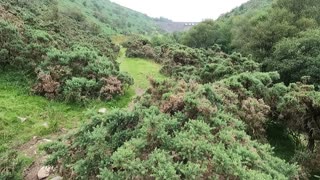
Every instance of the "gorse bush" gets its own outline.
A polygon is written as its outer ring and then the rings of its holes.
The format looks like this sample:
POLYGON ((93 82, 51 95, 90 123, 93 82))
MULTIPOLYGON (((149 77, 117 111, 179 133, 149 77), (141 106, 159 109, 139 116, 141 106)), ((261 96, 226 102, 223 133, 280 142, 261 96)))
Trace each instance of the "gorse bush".
POLYGON ((0 42, 0 63, 3 67, 10 64, 12 65, 16 63, 17 62, 19 58, 19 54, 21 54, 23 48, 22 46, 23 44, 22 39, 18 30, 15 26, 8 22, 1 19, 0 24, 0 37, 1 35, 0 42))
POLYGON ((9 151, 2 154, 1 153, 0 160, 0 179, 2 180, 11 179, 22 179, 21 175, 15 172, 21 171, 26 164, 31 163, 28 159, 20 157, 17 151, 9 151))
MULTIPOLYGON (((309 64, 316 63, 317 52, 316 48, 311 48, 311 44, 317 44, 317 31, 311 31, 300 34, 309 36, 305 37, 285 40, 283 41, 291 43, 280 44, 284 49, 279 50, 282 54, 283 59, 279 60, 278 64, 281 66, 291 66, 287 69, 283 68, 279 70, 280 74, 276 72, 272 72, 264 73, 260 72, 261 65, 253 60, 250 56, 247 58, 238 53, 227 54, 221 51, 220 47, 216 45, 205 49, 190 48, 179 44, 171 45, 161 45, 156 61, 161 62, 163 65, 161 72, 177 80, 184 80, 185 82, 179 85, 175 82, 170 83, 152 82, 153 87, 147 92, 152 95, 147 95, 138 102, 147 107, 157 106, 161 112, 174 115, 182 111, 179 117, 183 115, 185 120, 196 118, 199 112, 210 114, 217 112, 219 108, 236 119, 238 119, 245 123, 245 132, 260 142, 267 142, 267 136, 266 131, 271 122, 287 128, 288 137, 291 137, 297 151, 308 148, 310 152, 315 152, 300 158, 298 162, 302 165, 305 173, 300 173, 301 177, 306 178, 310 172, 318 172, 306 165, 309 158, 315 157, 318 146, 320 129, 317 125, 319 123, 317 100, 320 96, 317 92, 315 87, 307 84, 314 83, 317 75, 306 76, 301 79, 301 82, 293 83, 288 86, 283 83, 278 83, 286 70, 291 77, 296 75, 295 73, 291 72, 291 67, 298 67, 299 61, 298 59, 296 64, 292 63, 284 63, 287 58, 297 57, 306 59, 305 64, 309 64), (197 92, 206 92, 208 97, 209 92, 216 92, 209 96, 220 103, 215 105, 210 104, 207 97, 200 96, 197 92), (206 84, 207 90, 199 90, 197 83, 213 83, 211 84, 206 84), (291 46, 297 47, 295 51, 291 51, 291 46), (302 136, 308 140, 301 140, 302 136)), ((302 68, 298 68, 296 79, 306 71, 302 68)), ((310 71, 306 74, 316 73, 316 69, 310 71)), ((313 162, 314 166, 318 168, 318 164, 313 162)), ((160 47, 153 47, 156 49, 160 47)))
POLYGON ((256 63, 253 59, 245 57, 238 53, 234 53, 230 55, 227 54, 222 51, 220 46, 214 45, 205 49, 192 48, 179 44, 165 44, 155 47, 151 45, 149 41, 139 38, 135 38, 131 43, 131 41, 124 44, 127 49, 126 57, 135 57, 150 58, 164 65, 160 72, 166 75, 179 79, 183 79, 187 81, 192 80, 202 83, 207 83, 219 80, 241 72, 254 72, 260 70, 260 64, 256 63))
POLYGON ((274 157, 270 146, 261 144, 251 139, 245 132, 246 125, 234 115, 228 112, 224 107, 224 99, 212 85, 202 85, 194 83, 159 82, 153 81, 151 89, 139 99, 135 109, 131 112, 120 110, 115 110, 105 116, 96 114, 91 117, 92 122, 84 126, 75 134, 68 139, 69 143, 59 142, 49 144, 44 148, 51 155, 48 161, 48 165, 57 165, 62 168, 62 174, 73 179, 86 179, 90 178, 111 179, 137 178, 142 179, 150 178, 167 179, 204 179, 227 178, 256 179, 288 179, 297 177, 298 169, 295 165, 288 164, 284 161, 274 157))
POLYGON ((80 46, 74 46, 69 52, 53 49, 49 50, 46 58, 39 66, 37 70, 38 78, 38 82, 33 88, 34 92, 49 98, 61 98, 71 102, 81 102, 93 98, 111 99, 114 95, 121 95, 128 86, 133 84, 132 78, 125 74, 120 74, 117 62, 109 60, 103 56, 99 56, 97 52, 89 48, 80 46))
POLYGON ((187 47, 179 45, 175 45, 171 46, 162 46, 161 51, 160 58, 163 59, 164 66, 163 67, 162 72, 173 77, 181 78, 187 80, 187 81, 191 79, 203 83, 207 83, 216 81, 225 78, 229 77, 238 73, 245 72, 254 72, 260 70, 260 65, 249 58, 244 57, 240 54, 236 53, 229 55, 222 52, 219 46, 212 46, 211 48, 203 49, 194 49, 187 47))
POLYGON ((135 58, 139 57, 141 58, 156 59, 157 57, 157 55, 155 50, 152 46, 151 42, 149 40, 138 37, 131 37, 127 42, 123 43, 123 45, 126 49, 127 47, 126 56, 129 57, 135 58))

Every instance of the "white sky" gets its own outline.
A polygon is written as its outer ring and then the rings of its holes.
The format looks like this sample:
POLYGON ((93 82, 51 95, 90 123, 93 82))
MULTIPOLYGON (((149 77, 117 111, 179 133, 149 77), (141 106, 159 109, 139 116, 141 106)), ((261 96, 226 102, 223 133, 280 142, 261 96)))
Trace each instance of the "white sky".
POLYGON ((249 0, 111 0, 111 1, 134 10, 141 12, 148 15, 152 17, 160 17, 160 16, 168 18, 174 21, 195 21, 195 22, 210 18, 214 19, 218 18, 221 14, 228 12, 234 8, 249 0))

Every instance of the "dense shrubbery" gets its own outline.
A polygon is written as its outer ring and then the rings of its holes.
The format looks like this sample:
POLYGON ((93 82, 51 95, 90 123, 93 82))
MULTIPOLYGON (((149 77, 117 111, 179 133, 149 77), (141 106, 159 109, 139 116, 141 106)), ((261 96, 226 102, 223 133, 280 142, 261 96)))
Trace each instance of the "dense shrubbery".
POLYGON ((275 49, 272 55, 272 57, 265 62, 267 70, 277 70, 281 75, 285 83, 289 83, 292 81, 298 81, 303 76, 310 76, 310 83, 319 85, 320 75, 320 63, 320 31, 312 29, 301 33, 296 37, 284 39, 275 45, 275 49))
POLYGON ((126 55, 128 57, 136 58, 140 57, 141 58, 156 59, 157 57, 156 51, 155 50, 151 44, 152 43, 148 40, 143 38, 137 37, 133 37, 123 44, 124 47, 127 48, 126 55))
MULTIPOLYGON (((154 88, 148 91, 151 95, 147 95, 139 102, 148 107, 155 106, 159 107, 161 112, 167 113, 173 115, 181 111, 187 111, 179 115, 183 115, 186 120, 196 118, 199 112, 210 114, 214 114, 217 110, 214 106, 207 101, 208 97, 201 97, 188 101, 189 95, 194 94, 193 98, 197 96, 197 83, 214 83, 209 85, 205 85, 206 89, 199 92, 208 93, 208 89, 216 93, 209 97, 219 102, 218 107, 233 117, 240 120, 246 124, 246 131, 251 137, 265 143, 267 139, 266 130, 270 123, 275 123, 288 128, 288 132, 292 134, 302 134, 307 140, 308 144, 296 137, 298 135, 288 135, 296 138, 291 140, 296 142, 296 150, 303 148, 309 147, 310 152, 317 151, 320 129, 316 124, 320 124, 318 114, 318 104, 317 100, 320 96, 313 86, 306 84, 315 81, 308 76, 302 78, 301 82, 293 83, 288 86, 282 83, 275 83, 280 81, 280 75, 276 72, 264 73, 260 72, 260 64, 249 58, 242 57, 240 53, 234 53, 230 55, 223 53, 218 45, 203 49, 191 48, 177 44, 175 45, 162 45, 158 51, 157 60, 163 64, 162 72, 177 80, 183 80, 187 82, 175 87, 176 83, 153 83, 154 88), (186 91, 189 87, 190 91, 186 91)), ((299 156, 297 152, 293 161, 297 161, 304 166, 304 172, 310 173, 316 169, 310 167, 305 163, 317 153, 311 153, 305 156, 299 156)), ((319 167, 319 164, 312 162, 313 166, 319 167)), ((296 51, 295 53, 299 53, 302 51, 296 51)), ((296 43, 298 46, 302 43, 296 43)), ((160 47, 153 47, 156 49, 160 47)))
POLYGON ((187 80, 194 80, 203 83, 213 82, 241 72, 254 72, 260 70, 260 65, 249 58, 243 57, 238 53, 234 53, 229 55, 221 51, 220 47, 216 45, 206 49, 191 48, 180 44, 165 44, 161 46, 152 47, 147 40, 138 39, 127 45, 127 56, 132 57, 145 57, 152 52, 150 57, 164 65, 161 72, 172 77, 187 80), (146 47, 151 50, 145 51, 146 47))
MULTIPOLYGON (((319 159, 320 121, 320 94, 312 84, 318 83, 319 30, 311 29, 319 26, 318 2, 314 0, 301 1, 285 0, 277 0, 270 10, 260 12, 255 15, 243 13, 239 10, 240 17, 229 20, 222 18, 218 22, 206 21, 182 36, 182 42, 194 48, 174 43, 179 38, 171 37, 155 37, 150 40, 135 37, 123 45, 127 48, 126 56, 153 59, 163 64, 162 72, 173 79, 160 82, 151 80, 152 87, 141 97, 137 101, 133 111, 115 110, 108 114, 91 114, 91 121, 66 140, 49 144, 44 149, 51 155, 48 160, 48 164, 58 166, 61 173, 68 178, 77 179, 127 179, 270 179, 285 179, 304 178, 309 174, 320 169, 319 159), (287 132, 295 135, 292 141, 301 147, 292 160, 299 163, 303 169, 275 157, 270 146, 266 144, 266 130, 269 122, 285 126, 287 132), (221 49, 229 51, 235 49, 264 61, 262 68, 279 72, 260 73, 260 64, 254 61, 251 56, 245 57, 238 53, 226 54, 221 49), (279 83, 281 74, 286 83, 302 81, 288 85, 279 83), (307 154, 299 152, 308 148, 307 154)), ((100 22, 91 21, 89 16, 80 11, 60 11, 59 1, 17 1, 9 0, 4 8, 0 6, 0 59, 0 65, 21 68, 33 73, 37 79, 33 88, 35 93, 51 98, 61 99, 71 102, 85 102, 91 98, 110 99, 114 96, 123 94, 124 90, 133 83, 129 76, 119 72, 119 66, 115 60, 119 52, 119 47, 113 44, 100 23, 112 23, 114 29, 134 26, 128 22, 122 23, 123 19, 106 19, 109 15, 101 12, 105 7, 102 0, 80 2, 80 6, 94 8, 94 15, 100 22)), ((8 154, 0 164, 0 171, 6 173, 4 178, 14 178, 10 175, 21 165, 20 161, 7 161, 8 157, 16 160, 16 154, 8 154)), ((123 15, 121 11, 112 8, 112 13, 123 15)), ((134 29, 144 34, 144 29, 134 29)))
POLYGON ((0 37, 1 35, 0 42, 0 65, 3 67, 7 65, 16 65, 15 61, 16 62, 18 58, 19 54, 21 54, 23 48, 22 45, 22 40, 17 28, 9 22, 1 20, 0 23, 0 37))
POLYGON ((106 115, 92 114, 92 122, 86 125, 75 134, 69 137, 66 142, 58 142, 47 145, 45 149, 51 155, 48 162, 51 165, 58 165, 65 176, 72 178, 89 178, 98 177, 103 179, 124 178, 205 179, 220 178, 269 179, 289 179, 301 176, 305 178, 305 173, 316 171, 320 164, 311 158, 317 158, 318 149, 314 140, 318 138, 317 134, 320 130, 314 121, 318 105, 310 101, 311 108, 306 100, 308 96, 313 97, 314 102, 319 96, 311 87, 301 83, 293 84, 288 87, 283 84, 274 84, 279 78, 278 73, 256 73, 240 73, 210 84, 201 85, 193 81, 151 81, 152 86, 143 96, 136 100, 136 108, 131 112, 116 110, 106 115), (267 124, 271 119, 286 126, 294 132, 300 132, 307 135, 312 130, 313 134, 309 134, 309 140, 310 154, 296 154, 294 160, 302 165, 304 171, 300 172, 296 166, 287 164, 273 155, 270 146, 260 144, 265 141, 265 131, 267 124), (247 133, 262 142, 253 141, 247 133))
POLYGON ((119 73, 118 65, 114 62, 110 61, 106 58, 97 54, 94 50, 85 47, 75 46, 68 52, 53 49, 48 52, 45 60, 40 65, 37 70, 38 77, 38 81, 33 90, 39 94, 51 98, 62 96, 62 98, 68 101, 82 101, 91 98, 95 98, 99 97, 103 99, 110 99, 114 96, 123 94, 126 87, 133 84, 133 80, 127 75, 119 73))
POLYGON ((297 167, 289 164, 273 156, 270 146, 261 144, 252 140, 244 131, 246 126, 233 115, 224 111, 223 100, 211 85, 201 85, 194 83, 187 83, 183 82, 178 83, 174 82, 152 82, 153 86, 140 100, 135 109, 131 112, 116 110, 107 115, 94 115, 91 122, 83 127, 75 135, 68 139, 69 145, 62 142, 53 143, 46 146, 45 150, 51 154, 48 164, 62 166, 62 173, 68 177, 84 179, 98 177, 102 179, 145 178, 174 179, 198 179, 231 178, 256 179, 288 179, 297 176, 297 167))
POLYGON ((221 51, 219 46, 213 46, 209 48, 205 49, 194 49, 179 45, 173 46, 162 46, 160 58, 164 59, 164 66, 162 70, 164 73, 174 77, 178 77, 187 80, 193 79, 199 82, 204 83, 213 82, 230 76, 238 73, 245 72, 253 72, 259 70, 259 65, 251 59, 249 58, 242 57, 241 54, 235 53, 230 55, 226 54, 221 51))

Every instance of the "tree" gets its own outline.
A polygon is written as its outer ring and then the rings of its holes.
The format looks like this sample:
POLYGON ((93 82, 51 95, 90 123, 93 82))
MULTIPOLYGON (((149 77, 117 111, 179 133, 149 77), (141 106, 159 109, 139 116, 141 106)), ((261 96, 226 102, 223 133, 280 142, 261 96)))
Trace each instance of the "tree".
POLYGON ((185 34, 184 35, 182 39, 182 43, 186 45, 192 47, 201 48, 205 48, 215 45, 213 44, 218 44, 223 46, 227 44, 228 40, 228 34, 225 34, 225 32, 222 24, 216 23, 215 21, 211 20, 206 20, 202 22, 195 26, 185 34))
POLYGON ((320 29, 312 29, 307 31, 299 33, 298 37, 288 38, 284 39, 275 45, 274 51, 271 58, 265 61, 267 71, 277 71, 281 74, 282 80, 286 83, 295 82, 299 81, 301 77, 306 76, 311 76, 310 82, 315 84, 319 84, 320 76, 320 29))
POLYGON ((316 28, 319 26, 319 19, 320 15, 319 10, 319 3, 315 0, 279 0, 274 2, 270 8, 260 10, 254 13, 247 13, 236 18, 232 29, 232 45, 234 49, 239 51, 245 55, 252 54, 257 60, 262 61, 266 58, 270 57, 274 47, 277 43, 285 38, 288 38, 297 36, 299 32, 305 31, 309 29, 316 28))

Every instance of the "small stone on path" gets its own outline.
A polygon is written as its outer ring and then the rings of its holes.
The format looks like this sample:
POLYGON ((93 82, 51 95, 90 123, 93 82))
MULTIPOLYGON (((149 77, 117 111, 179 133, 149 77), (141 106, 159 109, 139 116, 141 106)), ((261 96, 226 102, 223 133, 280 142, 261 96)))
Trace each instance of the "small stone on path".
POLYGON ((49 128, 49 124, 46 122, 44 124, 43 122, 43 126, 46 128, 49 128))
POLYGON ((42 166, 40 170, 39 170, 37 175, 39 180, 46 178, 49 176, 51 171, 52 171, 52 167, 46 166, 43 167, 42 166))
POLYGON ((49 180, 62 180, 64 179, 60 176, 57 176, 51 179, 49 180))
POLYGON ((27 119, 28 118, 22 117, 17 117, 22 123, 26 121, 27 119))
POLYGON ((102 114, 104 114, 108 111, 107 110, 106 108, 101 108, 101 110, 100 108, 98 112, 102 114))

